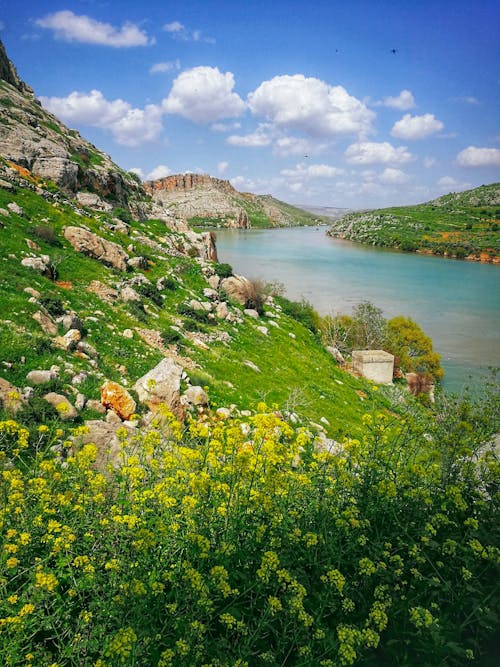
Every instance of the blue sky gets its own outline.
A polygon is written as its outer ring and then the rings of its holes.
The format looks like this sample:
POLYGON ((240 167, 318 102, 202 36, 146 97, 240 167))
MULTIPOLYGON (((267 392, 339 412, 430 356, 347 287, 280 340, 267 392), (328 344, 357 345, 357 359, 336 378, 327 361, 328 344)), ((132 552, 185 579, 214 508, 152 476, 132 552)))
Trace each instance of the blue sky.
POLYGON ((184 2, 115 0, 18 1, 0 0, 0 37, 19 72, 45 106, 107 153, 123 168, 149 178, 188 171, 201 172, 228 179, 240 190, 271 194, 292 203, 358 208, 414 203, 445 193, 500 180, 499 45, 500 5, 493 1, 318 0, 312 3, 293 0, 199 1, 184 2))

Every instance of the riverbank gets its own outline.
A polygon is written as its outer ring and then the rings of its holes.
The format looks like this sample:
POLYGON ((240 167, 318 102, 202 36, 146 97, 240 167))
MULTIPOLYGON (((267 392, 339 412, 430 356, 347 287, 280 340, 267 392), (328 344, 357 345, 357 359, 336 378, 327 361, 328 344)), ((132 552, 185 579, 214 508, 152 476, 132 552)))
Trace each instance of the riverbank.
POLYGON ((459 391, 465 386, 482 381, 490 366, 500 366, 500 297, 497 268, 488 264, 439 261, 438 257, 398 252, 390 249, 365 246, 326 236, 323 230, 309 227, 283 230, 216 231, 219 261, 230 263, 236 272, 253 278, 283 282, 288 297, 297 300, 306 299, 323 315, 342 312, 349 313, 357 303, 367 299, 382 309, 387 317, 404 315, 415 320, 434 341, 434 348, 441 354, 445 373, 444 386, 451 391, 459 391))

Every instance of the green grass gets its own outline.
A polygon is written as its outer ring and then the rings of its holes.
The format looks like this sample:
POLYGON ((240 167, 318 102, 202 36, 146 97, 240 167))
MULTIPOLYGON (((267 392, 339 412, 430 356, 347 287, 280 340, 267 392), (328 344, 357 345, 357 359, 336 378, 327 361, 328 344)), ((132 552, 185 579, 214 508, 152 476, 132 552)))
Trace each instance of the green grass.
POLYGON ((488 203, 497 201, 500 185, 494 184, 463 193, 447 195, 429 203, 414 206, 380 209, 363 213, 352 213, 332 223, 330 234, 340 236, 368 244, 396 248, 407 251, 420 251, 461 258, 471 255, 477 256, 484 252, 492 258, 500 254, 500 209, 499 205, 488 203))

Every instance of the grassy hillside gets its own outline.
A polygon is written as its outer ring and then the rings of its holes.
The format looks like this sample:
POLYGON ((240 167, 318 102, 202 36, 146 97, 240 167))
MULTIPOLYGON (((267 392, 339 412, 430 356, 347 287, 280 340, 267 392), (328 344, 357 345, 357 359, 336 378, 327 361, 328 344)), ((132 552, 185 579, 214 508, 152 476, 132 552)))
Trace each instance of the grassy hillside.
POLYGON ((498 262, 500 253, 500 184, 491 184, 461 193, 452 193, 422 205, 382 209, 359 213, 351 213, 334 222, 328 234, 373 245, 398 248, 405 251, 418 251, 456 258, 498 262))

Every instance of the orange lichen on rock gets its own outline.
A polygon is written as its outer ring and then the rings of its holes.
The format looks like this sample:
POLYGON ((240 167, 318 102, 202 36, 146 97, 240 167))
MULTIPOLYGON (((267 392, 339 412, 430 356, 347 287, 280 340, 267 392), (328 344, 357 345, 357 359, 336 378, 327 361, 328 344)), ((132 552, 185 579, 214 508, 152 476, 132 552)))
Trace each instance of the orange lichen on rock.
POLYGON ((106 381, 100 390, 101 394, 101 402, 105 407, 113 409, 122 419, 127 420, 135 413, 136 407, 136 403, 128 391, 118 383, 111 381, 106 381))

